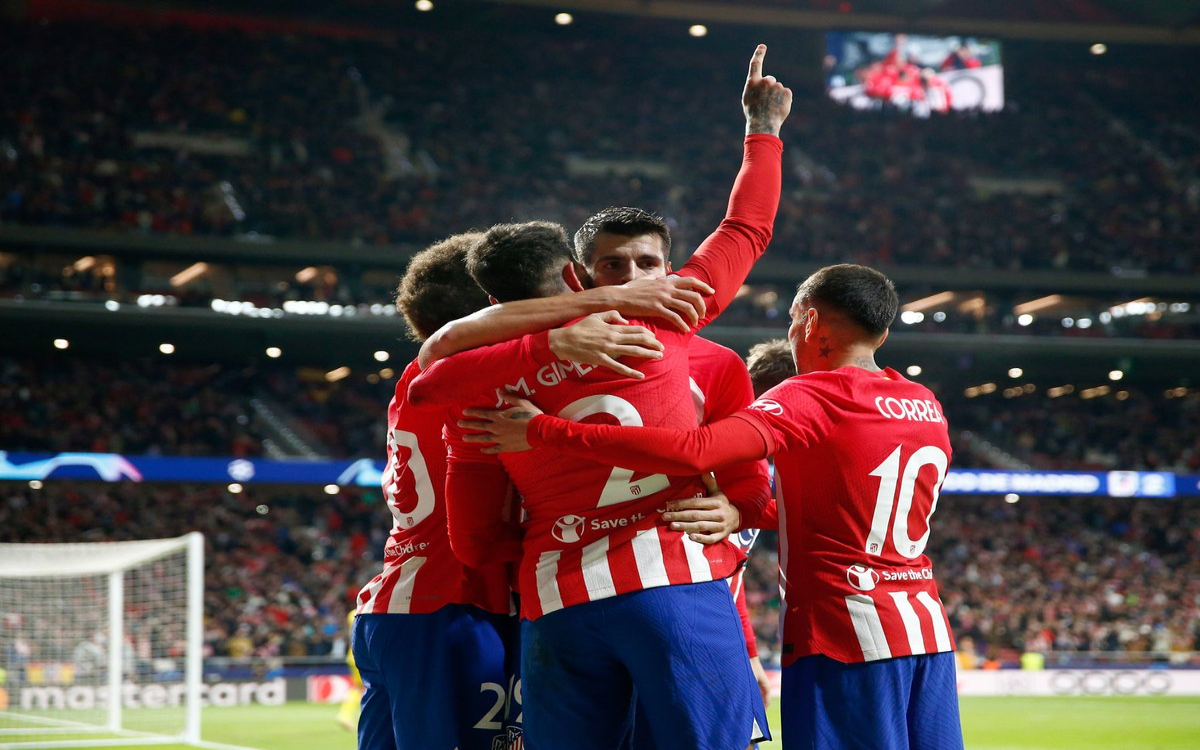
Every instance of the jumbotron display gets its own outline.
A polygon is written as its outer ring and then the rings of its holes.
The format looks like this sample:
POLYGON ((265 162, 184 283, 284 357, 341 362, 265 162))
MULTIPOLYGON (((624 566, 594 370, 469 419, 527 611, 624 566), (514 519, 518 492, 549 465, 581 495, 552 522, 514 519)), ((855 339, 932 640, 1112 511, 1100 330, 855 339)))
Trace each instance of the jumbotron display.
POLYGON ((1000 111, 1004 104, 1003 77, 1000 44, 994 40, 957 36, 942 37, 866 32, 832 32, 826 35, 825 68, 828 94, 832 99, 859 109, 896 109, 920 117, 957 110, 1000 111))

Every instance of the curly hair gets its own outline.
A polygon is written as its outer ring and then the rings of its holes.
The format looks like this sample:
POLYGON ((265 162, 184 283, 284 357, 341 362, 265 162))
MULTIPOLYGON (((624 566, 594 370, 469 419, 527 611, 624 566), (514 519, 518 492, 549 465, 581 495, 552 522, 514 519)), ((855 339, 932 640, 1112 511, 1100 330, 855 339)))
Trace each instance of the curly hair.
POLYGON ((395 300, 396 306, 406 319, 412 339, 422 342, 448 322, 463 317, 487 306, 489 302, 486 294, 473 279, 466 268, 469 250, 483 238, 483 232, 471 231, 450 236, 415 254, 409 264, 398 286, 395 300))

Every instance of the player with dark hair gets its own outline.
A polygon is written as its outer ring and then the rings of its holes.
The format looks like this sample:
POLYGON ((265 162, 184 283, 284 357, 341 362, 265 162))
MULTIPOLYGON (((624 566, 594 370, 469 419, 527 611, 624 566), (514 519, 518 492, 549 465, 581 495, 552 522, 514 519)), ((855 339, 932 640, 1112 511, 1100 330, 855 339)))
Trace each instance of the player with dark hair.
MULTIPOLYGON (((357 746, 363 750, 388 750, 435 747, 490 750, 504 730, 493 708, 504 701, 508 681, 505 660, 511 609, 508 570, 501 559, 465 566, 452 553, 447 538, 444 495, 446 456, 442 435, 446 411, 417 409, 406 399, 409 384, 421 370, 415 361, 404 370, 388 409, 387 463, 382 480, 383 493, 394 520, 385 549, 383 570, 359 592, 351 648, 365 685, 357 746)), ((465 232, 442 241, 415 255, 398 287, 397 304, 417 341, 425 339, 448 322, 488 306, 488 298, 469 275, 466 264, 469 249, 484 235, 465 232)), ((601 365, 617 356, 655 356, 660 348, 647 330, 605 322, 620 319, 615 313, 589 316, 572 328, 549 333, 546 346, 564 356, 574 356, 601 365)), ((696 317, 702 309, 691 308, 695 291, 678 292, 676 284, 662 284, 576 295, 557 303, 583 314, 616 307, 630 314, 649 314, 661 307, 682 304, 696 317)), ((497 310, 491 317, 499 327, 527 318, 531 313, 520 304, 497 310)), ((495 545, 521 548, 517 528, 509 523, 495 545)))
POLYGON ((609 207, 589 217, 573 236, 576 260, 589 269, 594 283, 601 286, 623 283, 655 272, 668 273, 672 239, 668 225, 661 217, 634 207, 609 207), (622 248, 626 240, 642 239, 646 240, 645 252, 632 254, 622 248))
POLYGON ((796 367, 790 344, 786 339, 775 339, 755 344, 750 348, 746 361, 747 368, 752 385, 755 398, 787 379, 797 374, 796 367))
POLYGON ((952 638, 925 547, 950 458, 950 441, 941 406, 929 390, 874 362, 899 306, 893 282, 871 268, 840 264, 818 270, 800 286, 792 306, 789 339, 800 375, 786 380, 735 416, 693 431, 580 424, 542 414, 526 400, 505 411, 471 410, 463 427, 491 432, 466 438, 474 443, 497 442, 489 451, 544 448, 561 456, 616 463, 643 471, 692 472, 774 454, 780 513, 780 552, 784 618, 782 718, 785 748, 962 748, 952 638))
MULTIPOLYGON (((448 427, 451 452, 447 490, 451 544, 465 561, 495 558, 491 539, 509 475, 524 499, 526 541, 521 561, 522 647, 527 747, 613 748, 619 745, 635 687, 658 746, 740 749, 765 730, 765 714, 725 579, 745 558, 729 541, 703 546, 662 520, 657 510, 664 502, 704 492, 698 474, 634 476, 632 471, 587 460, 547 463, 534 455, 501 464, 479 452, 448 427)), ((436 363, 409 388, 415 402, 460 397, 498 385, 534 396, 547 408, 579 420, 605 414, 622 422, 694 427, 696 420, 688 379, 686 346, 692 337, 648 320, 644 322, 664 344, 663 358, 639 365, 640 382, 547 357, 539 336, 465 352, 436 363)), ((765 46, 753 58, 743 98, 747 119, 746 154, 725 219, 680 271, 681 276, 704 279, 717 291, 699 325, 707 324, 730 301, 769 240, 779 195, 781 143, 776 135, 790 108, 790 92, 760 70, 765 46)), ((565 241, 531 225, 530 232, 554 258, 553 270, 534 277, 581 290, 583 270, 565 241)), ((472 267, 504 266, 519 227, 495 227, 472 252, 472 267)), ((760 491, 737 502, 743 523, 752 526, 766 501, 765 476, 760 491)), ((477 278, 497 300, 522 293, 514 278, 477 278)))

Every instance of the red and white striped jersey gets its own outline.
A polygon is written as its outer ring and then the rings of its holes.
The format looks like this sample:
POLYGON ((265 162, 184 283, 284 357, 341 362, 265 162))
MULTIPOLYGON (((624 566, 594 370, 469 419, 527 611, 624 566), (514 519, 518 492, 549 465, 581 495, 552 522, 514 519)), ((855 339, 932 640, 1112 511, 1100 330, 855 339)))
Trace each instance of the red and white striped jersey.
POLYGON ((803 656, 818 653, 848 663, 954 650, 947 616, 939 598, 932 563, 924 553, 951 453, 948 431, 940 404, 929 390, 889 369, 879 372, 846 367, 791 378, 765 393, 743 416, 758 428, 774 455, 780 531, 781 594, 783 599, 784 666, 803 656))
POLYGON ((442 432, 447 413, 444 409, 417 409, 407 403, 408 386, 420 371, 415 361, 404 370, 388 408, 387 462, 382 479, 382 490, 394 522, 384 550, 384 569, 358 593, 356 614, 409 613, 431 613, 448 604, 470 604, 490 612, 506 614, 511 610, 508 576, 504 564, 495 564, 479 570, 464 566, 453 554, 448 541, 444 494, 446 470, 446 453, 442 432))
MULTIPOLYGON (((699 477, 640 473, 583 458, 557 456, 545 449, 494 456, 479 453, 478 446, 462 440, 463 430, 450 421, 445 429, 450 453, 450 498, 472 495, 471 487, 456 488, 454 483, 469 475, 455 473, 456 465, 500 461, 522 498, 525 517, 523 551, 519 577, 523 618, 533 619, 561 608, 648 588, 728 578, 740 565, 745 556, 730 542, 704 546, 665 526, 660 511, 668 500, 705 494, 699 477)), ((665 347, 664 357, 639 366, 647 377, 636 381, 605 370, 569 362, 554 362, 505 385, 508 390, 532 399, 545 411, 576 422, 692 428, 697 424, 688 387, 687 336, 654 321, 637 321, 653 330, 665 347)))

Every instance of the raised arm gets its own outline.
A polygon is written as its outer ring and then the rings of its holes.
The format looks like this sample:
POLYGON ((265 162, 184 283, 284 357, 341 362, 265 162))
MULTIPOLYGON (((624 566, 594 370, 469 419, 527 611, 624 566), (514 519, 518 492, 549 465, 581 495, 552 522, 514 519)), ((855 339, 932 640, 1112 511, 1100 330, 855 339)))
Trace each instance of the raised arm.
POLYGON ((766 46, 759 45, 752 58, 742 98, 746 127, 743 164, 735 181, 725 217, 714 233, 707 238, 679 271, 680 275, 703 279, 716 290, 699 325, 706 325, 726 307, 740 288, 754 263, 764 252, 770 240, 781 193, 782 143, 777 136, 790 111, 793 93, 773 77, 761 75, 766 46))
POLYGON ((603 287, 546 298, 520 300, 493 305, 464 318, 446 324, 424 342, 417 358, 422 369, 455 353, 540 332, 591 314, 612 310, 634 317, 663 317, 686 333, 707 311, 702 295, 711 294, 712 289, 700 279, 675 277, 671 279, 644 280, 620 286, 603 287))

